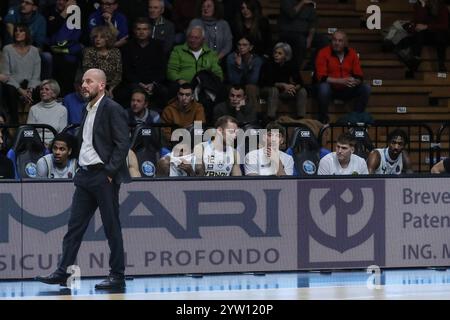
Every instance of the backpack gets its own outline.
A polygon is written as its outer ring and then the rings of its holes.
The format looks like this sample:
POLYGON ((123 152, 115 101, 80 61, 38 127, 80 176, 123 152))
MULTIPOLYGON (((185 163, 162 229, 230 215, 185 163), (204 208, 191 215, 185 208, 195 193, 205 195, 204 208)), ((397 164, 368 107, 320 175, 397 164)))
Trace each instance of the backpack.
POLYGON ((389 29, 384 29, 382 32, 384 42, 393 46, 399 45, 401 41, 411 36, 414 29, 413 25, 410 21, 400 20, 396 20, 389 29))

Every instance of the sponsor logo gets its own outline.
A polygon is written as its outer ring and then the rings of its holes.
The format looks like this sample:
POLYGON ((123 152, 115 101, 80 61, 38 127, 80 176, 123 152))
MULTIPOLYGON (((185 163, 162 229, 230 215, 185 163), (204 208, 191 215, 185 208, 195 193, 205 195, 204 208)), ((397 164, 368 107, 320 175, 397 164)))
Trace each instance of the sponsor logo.
MULTIPOLYGON (((168 208, 149 191, 127 191, 127 197, 120 203, 121 223, 123 229, 133 229, 164 228, 176 239, 202 239, 200 229, 229 226, 236 226, 251 238, 266 237, 280 237, 279 214, 280 189, 265 189, 264 194, 266 211, 262 213, 258 206, 258 199, 251 193, 241 189, 219 190, 185 190, 183 193, 186 203, 185 215, 182 221, 178 221, 168 208), (205 204, 219 205, 232 202, 240 203, 243 209, 238 212, 232 212, 207 214, 202 211, 201 207, 205 204), (138 216, 132 214, 138 207, 147 209, 152 215, 138 216), (257 213, 263 215, 266 222, 263 228, 255 220, 257 213)), ((39 216, 29 212, 21 207, 10 193, 0 193, 0 212, 9 213, 0 215, 0 243, 8 243, 10 235, 9 228, 9 216, 26 227, 46 233, 67 226, 70 214, 70 207, 58 214, 48 217, 39 216)), ((84 241, 102 241, 106 240, 103 227, 95 228, 95 222, 91 221, 84 236, 84 241)))
POLYGON ((23 131, 23 137, 28 138, 33 138, 34 136, 34 131, 32 130, 27 130, 23 131))
POLYGON ((309 131, 300 131, 300 136, 306 138, 312 137, 311 136, 311 132, 309 131))
POLYGON ((370 181, 341 180, 324 182, 318 181, 311 182, 310 188, 306 190, 299 184, 299 203, 307 204, 303 212, 299 210, 299 224, 300 228, 298 241, 299 255, 299 267, 364 267, 370 264, 384 265, 385 255, 384 237, 385 233, 385 198, 384 181, 370 181))

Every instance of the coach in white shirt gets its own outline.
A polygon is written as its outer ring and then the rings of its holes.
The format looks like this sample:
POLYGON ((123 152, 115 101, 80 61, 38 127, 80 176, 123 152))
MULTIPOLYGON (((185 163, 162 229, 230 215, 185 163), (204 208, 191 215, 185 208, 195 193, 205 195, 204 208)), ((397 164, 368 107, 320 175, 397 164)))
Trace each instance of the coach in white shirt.
POLYGON ((352 134, 345 132, 338 137, 336 145, 336 151, 327 155, 320 160, 318 171, 318 175, 351 175, 368 174, 368 170, 366 162, 363 158, 353 154, 355 149, 355 139, 352 134))

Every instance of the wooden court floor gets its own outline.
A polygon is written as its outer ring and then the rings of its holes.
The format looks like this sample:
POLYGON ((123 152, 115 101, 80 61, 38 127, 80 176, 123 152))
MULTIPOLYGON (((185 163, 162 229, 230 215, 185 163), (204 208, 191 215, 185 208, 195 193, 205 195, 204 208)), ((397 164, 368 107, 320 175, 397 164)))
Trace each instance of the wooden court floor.
POLYGON ((409 300, 450 299, 450 270, 414 269, 403 269, 401 270, 385 270, 376 278, 363 271, 342 271, 329 273, 309 272, 301 272, 258 274, 205 275, 201 277, 181 276, 167 276, 137 277, 127 280, 127 288, 121 292, 96 291, 94 287, 101 279, 81 279, 78 288, 71 289, 43 284, 33 281, 0 281, 0 299, 51 300, 312 300, 364 300, 368 299, 409 300))

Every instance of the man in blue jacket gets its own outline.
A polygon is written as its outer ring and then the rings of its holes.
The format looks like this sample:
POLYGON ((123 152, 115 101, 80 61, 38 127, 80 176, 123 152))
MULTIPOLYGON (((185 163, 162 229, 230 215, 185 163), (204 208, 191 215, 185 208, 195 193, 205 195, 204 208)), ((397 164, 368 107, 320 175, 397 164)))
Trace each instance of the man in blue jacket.
POLYGON ((7 15, 4 18, 4 23, 5 23, 7 32, 5 40, 6 44, 12 43, 13 37, 13 33, 14 25, 18 23, 25 23, 30 29, 33 42, 32 44, 37 47, 41 49, 44 44, 46 39, 46 33, 47 25, 44 17, 38 12, 39 4, 39 0, 23 0, 19 6, 9 8, 7 15))

